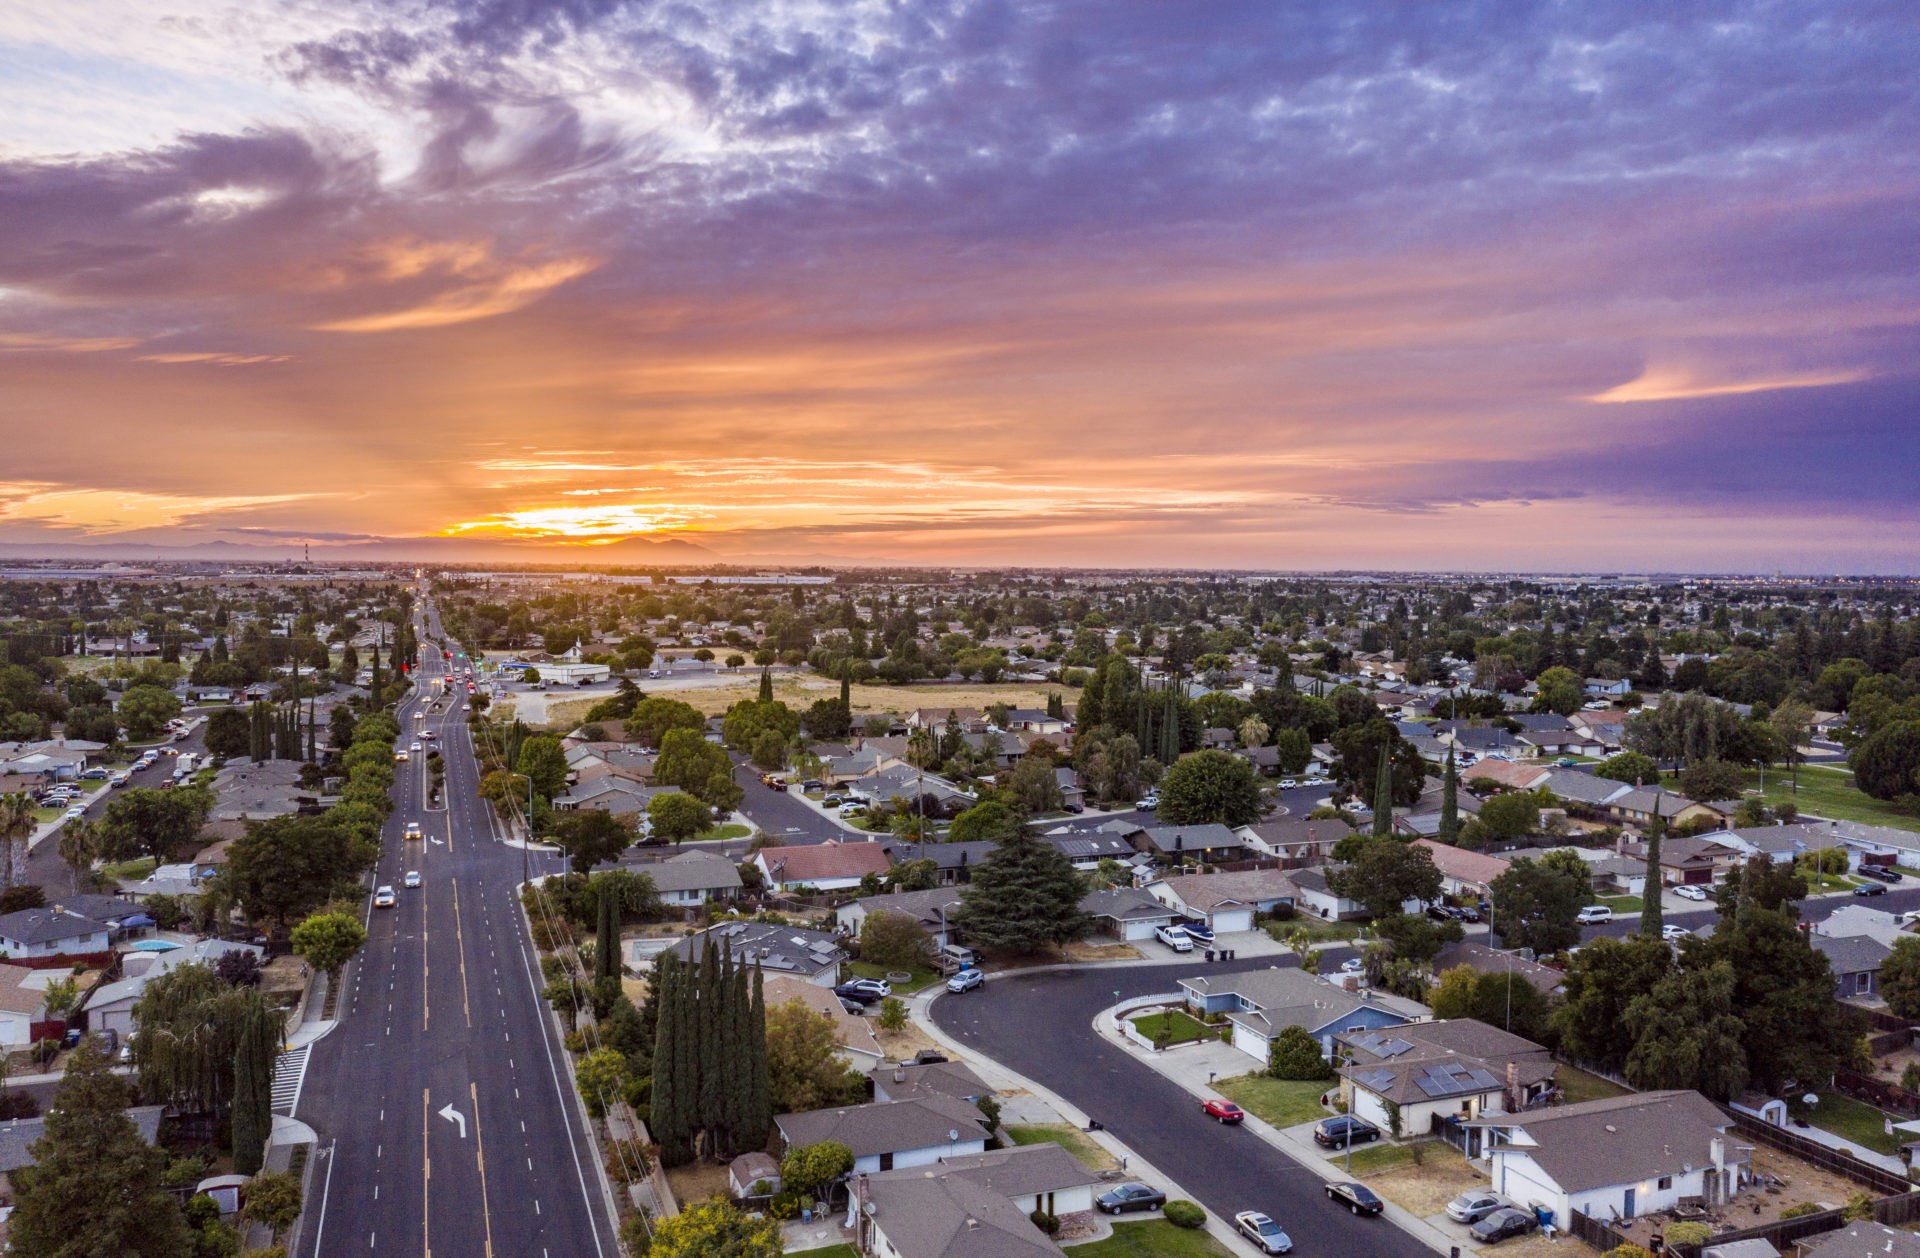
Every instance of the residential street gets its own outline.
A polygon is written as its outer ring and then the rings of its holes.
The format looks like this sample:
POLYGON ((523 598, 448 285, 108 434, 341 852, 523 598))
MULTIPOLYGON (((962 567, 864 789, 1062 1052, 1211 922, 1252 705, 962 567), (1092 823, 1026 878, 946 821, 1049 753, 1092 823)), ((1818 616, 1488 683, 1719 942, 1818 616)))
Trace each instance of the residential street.
MULTIPOLYGON (((369 911, 369 942, 346 978, 335 1030, 315 1045, 297 1116, 320 1133, 300 1254, 480 1255, 611 1258, 619 1252, 592 1144, 582 1132, 563 1053, 538 992, 541 983, 519 922, 516 898, 524 853, 494 840, 485 804, 476 797, 477 767, 458 695, 419 721, 435 677, 446 671, 422 634, 421 690, 398 707, 404 748, 426 727, 436 731, 447 762, 447 811, 423 808, 424 754, 397 766, 396 800, 375 882, 395 886, 400 902, 394 911, 369 911), (409 843, 401 836, 408 820, 422 824, 425 841, 409 843), (403 889, 407 869, 423 873, 421 889, 403 889)), ((555 868, 553 858, 534 855, 535 874, 555 868)))

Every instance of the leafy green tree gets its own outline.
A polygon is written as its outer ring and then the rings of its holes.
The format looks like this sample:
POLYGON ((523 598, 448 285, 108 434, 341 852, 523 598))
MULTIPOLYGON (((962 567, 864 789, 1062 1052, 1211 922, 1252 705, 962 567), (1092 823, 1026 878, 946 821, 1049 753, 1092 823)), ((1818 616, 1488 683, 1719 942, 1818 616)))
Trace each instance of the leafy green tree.
POLYGON ((1797 771, 1802 759, 1801 748, 1812 740, 1814 713, 1812 706, 1799 698, 1788 698, 1775 707, 1769 721, 1778 738, 1791 772, 1791 789, 1797 793, 1797 771))
POLYGON ((311 965, 327 973, 331 984, 338 990, 340 970, 364 946, 367 936, 366 928, 358 918, 343 912, 328 912, 311 915, 295 927, 291 937, 292 948, 311 965))
POLYGON ((135 685, 128 688, 121 697, 118 707, 119 719, 126 728, 129 739, 137 741, 147 741, 157 737, 167 722, 181 713, 181 702, 171 691, 156 685, 135 685))
POLYGON ((613 861, 635 841, 637 830, 632 818, 593 808, 581 808, 553 813, 549 822, 551 836, 557 844, 570 854, 575 867, 583 872, 590 871, 597 865, 613 861))
POLYGON ((1722 917, 1731 917, 1747 904, 1762 909, 1777 909, 1798 904, 1808 894, 1809 884, 1806 875, 1794 865, 1777 863, 1765 856, 1755 856, 1728 873, 1715 890, 1716 905, 1722 917))
POLYGON ((1525 857, 1516 858, 1491 884, 1495 930, 1506 947, 1529 947, 1542 954, 1562 951, 1579 942, 1580 932, 1575 919, 1579 910, 1591 899, 1590 883, 1553 866, 1525 857))
POLYGON ((839 1056, 836 1033, 829 1017, 810 1008, 797 997, 766 1012, 767 1075, 772 1105, 777 1112, 800 1112, 853 1102, 864 1090, 865 1078, 848 1068, 839 1056))
POLYGON ((776 771, 784 767, 789 744, 788 737, 776 729, 765 729, 758 734, 752 744, 751 759, 757 767, 770 771, 776 771))
POLYGON ((1625 1060, 1625 1076, 1637 1087, 1648 1090, 1671 1089, 1696 1090, 1723 1102, 1737 1094, 1747 1083, 1747 1056, 1743 1043, 1745 1026, 1734 1010, 1735 980, 1730 966, 1724 961, 1706 967, 1679 970, 1662 978, 1650 992, 1635 999, 1626 1010, 1627 1031, 1635 1041, 1625 1060))
POLYGON ((1205 750, 1183 757, 1169 769, 1161 787, 1160 818, 1168 825, 1220 824, 1230 826, 1250 825, 1262 815, 1259 779, 1250 762, 1223 751, 1205 750))
POLYGON ((163 789, 130 788, 119 792, 110 800, 98 826, 103 855, 113 859, 129 859, 139 856, 151 856, 163 862, 175 859, 196 841, 200 828, 212 808, 212 795, 202 787, 163 789))
POLYGON ((655 795, 648 805, 647 814, 651 827, 651 837, 654 842, 679 844, 700 834, 712 825, 712 810, 697 797, 683 792, 671 792, 655 795))
POLYGON ((1566 667, 1556 666, 1545 670, 1536 678, 1537 694, 1532 706, 1535 712, 1553 712, 1565 716, 1580 710, 1584 700, 1584 687, 1581 679, 1566 667))
POLYGON ((1021 831, 1023 820, 1019 812, 1000 799, 989 798, 961 812, 949 826, 949 842, 1001 841, 1021 831))
POLYGON ((1880 992, 1892 1013, 1899 1017, 1910 1018, 1920 1017, 1920 937, 1902 934, 1893 944, 1892 953, 1881 965, 1878 977, 1880 992))
POLYGON ((250 755, 251 741, 250 721, 245 710, 229 706, 214 711, 209 718, 205 732, 205 747, 210 754, 223 758, 238 758, 250 755))
POLYGON ((1401 913, 1377 919, 1374 924, 1375 934, 1389 945, 1394 959, 1415 962, 1430 962, 1446 945, 1464 939, 1464 930, 1459 922, 1450 920, 1443 923, 1435 923, 1422 914, 1401 913))
POLYGON ((715 1198, 683 1210, 679 1215, 655 1221, 647 1258, 780 1258, 784 1245, 779 1223, 770 1218, 752 1218, 723 1199, 715 1198))
POLYGON ((1056 765, 1048 756, 1029 754, 1022 757, 1006 777, 1000 792, 1015 806, 1030 815, 1056 810, 1064 804, 1064 797, 1055 773, 1056 765))
POLYGON ((370 854, 344 830, 332 823, 332 814, 324 816, 286 816, 248 825, 246 832, 230 846, 226 869, 221 873, 222 885, 251 918, 270 920, 284 929, 288 922, 329 902, 339 893, 348 892, 370 862, 370 854))
POLYGON ((914 919, 904 914, 881 911, 867 913, 860 932, 860 954, 863 960, 893 969, 908 970, 925 964, 931 945, 930 937, 914 919))
POLYGON ((1664 938, 1664 908, 1663 901, 1664 871, 1661 866, 1665 824, 1660 801, 1656 799, 1656 807, 1647 827, 1645 859, 1646 880, 1640 929, 1640 933, 1650 938, 1664 938))
POLYGON ((1478 818, 1490 842, 1509 842, 1538 830, 1540 814, 1540 799, 1531 792, 1518 791, 1500 794, 1486 800, 1481 806, 1478 818))
POLYGON ((661 747, 668 731, 678 729, 699 732, 705 729, 705 717, 693 706, 681 701, 662 698, 645 698, 637 702, 624 724, 629 737, 639 739, 656 748, 661 747))
POLYGON ((102 1254, 134 1258, 181 1258, 192 1251, 190 1238, 175 1198, 160 1187, 168 1155, 146 1144, 125 1112, 134 1099, 131 1088, 112 1073, 105 1051, 88 1039, 71 1056, 41 1137, 29 1150, 32 1162, 11 1172, 15 1208, 9 1223, 8 1241, 13 1252, 45 1258, 99 1258, 102 1254))
POLYGON ((1330 869, 1326 877, 1330 888, 1343 897, 1363 904, 1376 921, 1402 914, 1407 901, 1431 902, 1441 898, 1442 878, 1427 849, 1409 844, 1396 838, 1373 836, 1355 839, 1347 850, 1346 863, 1330 869))
POLYGON ((1679 781, 1682 792, 1694 800, 1707 801, 1739 798, 1744 788, 1744 776, 1738 768, 1723 760, 1709 757, 1692 761, 1681 773, 1679 781))
POLYGON ((1920 720, 1899 720, 1884 725, 1853 749, 1848 759, 1858 788, 1875 799, 1890 800, 1920 793, 1920 720))
POLYGON ((805 1198, 817 1198, 832 1184, 853 1171, 854 1157, 848 1145, 835 1141, 822 1141, 811 1145, 797 1146, 789 1150, 780 1162, 782 1188, 805 1198))
POLYGON ((246 1203, 242 1209, 242 1217, 268 1229, 276 1245, 280 1244, 285 1235, 299 1217, 303 1208, 301 1185, 298 1177, 286 1172, 256 1173, 246 1186, 246 1203))
POLYGON ((275 1063, 281 1048, 285 1014, 267 1003, 258 993, 251 993, 240 1024, 234 1056, 234 1100, 232 1114, 233 1157, 236 1173, 253 1175, 261 1169, 272 1124, 271 1102, 275 1063))
POLYGON ((1445 766, 1442 791, 1441 814, 1437 837, 1440 842, 1451 845, 1457 843, 1461 827, 1458 805, 1458 793, 1459 777, 1455 751, 1450 746, 1445 766))
POLYGON ((521 746, 516 765, 517 772, 531 778, 537 795, 541 798, 549 801, 566 790, 568 769, 564 748, 559 738, 542 735, 528 738, 521 746))
POLYGON ((592 1117, 604 1117, 608 1102, 623 1095, 628 1075, 626 1059, 617 1049, 602 1046, 586 1053, 575 1062, 576 1083, 583 1102, 592 1117))
POLYGON ((1424 789, 1426 765, 1416 749, 1402 737, 1392 723, 1377 715, 1358 724, 1345 726, 1334 733, 1331 740, 1336 754, 1335 775, 1344 787, 1358 795, 1363 794, 1372 801, 1377 797, 1380 755, 1384 752, 1389 755, 1393 804, 1403 807, 1414 805, 1424 789))
POLYGON ((1299 1026, 1291 1025, 1282 1028, 1270 1043, 1268 1075, 1285 1080, 1310 1081, 1331 1080, 1337 1076, 1318 1043, 1307 1030, 1299 1026))
POLYGON ((653 777, 656 784, 676 786, 715 807, 733 808, 738 805, 743 793, 732 778, 732 764, 723 748, 707 741, 698 731, 675 727, 666 732, 654 766, 653 777))
POLYGON ((962 906, 954 920, 983 950, 1030 954, 1048 946, 1060 946, 1085 936, 1092 922, 1079 906, 1082 893, 1079 875, 1063 852, 1021 829, 1003 839, 975 868, 971 882, 960 891, 962 906))

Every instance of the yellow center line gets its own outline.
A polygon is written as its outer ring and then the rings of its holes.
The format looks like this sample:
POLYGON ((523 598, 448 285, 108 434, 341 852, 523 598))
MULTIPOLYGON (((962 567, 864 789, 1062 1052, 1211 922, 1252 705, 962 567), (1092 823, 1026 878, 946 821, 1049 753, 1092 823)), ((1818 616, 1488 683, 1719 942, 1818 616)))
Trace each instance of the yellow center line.
POLYGON ((423 1161, 423 1197, 422 1210, 424 1258, 430 1258, 430 1190, 431 1168, 429 1148, 430 1126, 429 1092, 423 1087, 423 1141, 422 1145, 423 1161))
POLYGON ((468 1029, 472 1027, 471 1015, 469 1002, 467 972, 464 961, 464 947, 463 932, 460 914, 457 882, 457 878, 452 880, 452 885, 456 931, 456 942, 462 988, 463 1009, 468 1029))
POLYGON ((485 1252, 488 1258, 493 1254, 491 1233, 490 1208, 484 1159, 484 1147, 481 1129, 476 1085, 470 1081, 470 1099, 473 1110, 474 1129, 476 1140, 476 1156, 482 1188, 483 1212, 485 1231, 485 1252))

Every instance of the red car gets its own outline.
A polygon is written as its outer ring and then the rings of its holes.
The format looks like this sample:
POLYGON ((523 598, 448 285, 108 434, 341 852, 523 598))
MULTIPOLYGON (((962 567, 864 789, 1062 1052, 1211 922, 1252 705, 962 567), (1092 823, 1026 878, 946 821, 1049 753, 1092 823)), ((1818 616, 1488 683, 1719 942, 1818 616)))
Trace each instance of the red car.
POLYGON ((1240 1124, 1246 1116, 1239 1106, 1225 1099, 1214 1098, 1203 1102, 1203 1113, 1218 1120, 1221 1124, 1240 1124))

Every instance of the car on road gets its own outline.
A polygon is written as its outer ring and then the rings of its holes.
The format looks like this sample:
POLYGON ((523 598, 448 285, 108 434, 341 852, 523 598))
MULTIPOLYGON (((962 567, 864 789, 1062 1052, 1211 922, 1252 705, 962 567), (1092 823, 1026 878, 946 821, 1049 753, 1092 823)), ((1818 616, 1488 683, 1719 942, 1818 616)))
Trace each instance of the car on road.
POLYGON ((1339 1115, 1322 1120, 1315 1126, 1312 1134, 1315 1142, 1325 1148, 1342 1148, 1350 1144, 1369 1143, 1380 1138, 1381 1130, 1371 1122, 1348 1115, 1339 1115))
POLYGON ((1475 1241, 1482 1244, 1493 1244, 1537 1229, 1539 1223, 1531 1212, 1510 1208, 1502 1208, 1487 1215, 1472 1225, 1469 1231, 1475 1241))
POLYGON ((84 816, 86 808, 82 805, 76 805, 68 808, 64 814, 64 818, 69 820, 76 819, 84 816))
POLYGON ((1704 887, 1693 884, 1684 884, 1675 888, 1674 892, 1679 898, 1703 902, 1709 899, 1709 894, 1704 887))
POLYGON ((409 753, 403 749, 396 749, 394 756, 395 763, 404 763, 409 761, 409 753))
POLYGON ((419 741, 415 741, 411 743, 410 750, 416 753, 423 751, 423 744, 419 741))
POLYGON ((1156 929, 1155 936, 1160 942, 1179 953, 1192 952, 1194 945, 1193 940, 1183 928, 1176 926, 1167 926, 1156 929))
POLYGON ((1555 760, 1556 767, 1568 768, 1573 767, 1580 763, 1575 757, 1561 757, 1555 760))
POLYGON ((1582 924, 1596 924, 1610 922, 1613 915, 1611 907, 1600 905, 1588 905, 1581 908, 1576 915, 1576 922, 1582 924))
POLYGON ((1293 789, 1298 788, 1299 784, 1294 778, 1284 778, 1278 784, 1280 789, 1293 789))
POLYGON ((423 837, 422 828, 419 822, 406 822, 404 830, 404 838, 408 840, 418 840, 423 837))
POLYGON ((1141 798, 1136 804, 1136 809, 1144 811, 1155 811, 1159 805, 1159 797, 1155 794, 1150 794, 1141 798))
POLYGON ((1130 1182, 1113 1187, 1095 1197, 1094 1204, 1101 1212, 1113 1215, 1140 1210, 1157 1211, 1167 1200, 1165 1193, 1138 1182, 1130 1182))
POLYGON ((949 993, 962 993, 982 986, 985 978, 984 972, 978 969, 964 969, 948 980, 947 989, 949 993))
POLYGON ((1692 933, 1688 928, 1675 924, 1670 923, 1662 926, 1662 938, 1671 941, 1691 937, 1692 933))
POLYGON ((1887 894, 1887 888, 1883 883, 1871 882, 1854 887, 1852 894, 1858 897, 1867 897, 1883 895, 1887 894))
POLYGON ((1489 1190, 1471 1189, 1460 1194, 1450 1201, 1445 1208, 1446 1215, 1457 1222, 1471 1224, 1499 1210, 1511 1208, 1510 1203, 1501 1195, 1489 1190))
POLYGON ((424 884, 420 871, 408 870, 403 877, 403 886, 408 889, 418 889, 424 884))
POLYGON ((1224 1125, 1238 1124, 1244 1121, 1245 1113, 1236 1103, 1220 1098, 1210 1098, 1203 1103, 1203 1113, 1224 1125))
POLYGON ((377 908, 390 909, 396 906, 397 898, 394 888, 390 885, 381 885, 376 890, 373 900, 373 906, 377 908))
POLYGON ((1285 1254, 1291 1252, 1293 1245, 1291 1239, 1275 1220, 1264 1213, 1256 1211, 1243 1211, 1236 1214, 1234 1219, 1236 1230, 1248 1238, 1266 1254, 1285 1254))
POLYGON ((110 787, 117 788, 121 788, 127 786, 130 780, 130 774, 126 771, 120 771, 113 774, 109 780, 110 787))
POLYGON ((1326 1195, 1336 1203, 1344 1205, 1355 1215, 1379 1215, 1383 1209, 1383 1201, 1364 1185, 1348 1181, 1336 1181, 1325 1184, 1326 1195))
POLYGON ((863 1006, 887 998, 891 993, 890 986, 883 981, 876 980, 858 979, 843 983, 833 989, 835 994, 842 999, 852 1001, 863 1006))

